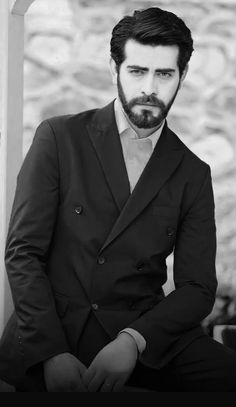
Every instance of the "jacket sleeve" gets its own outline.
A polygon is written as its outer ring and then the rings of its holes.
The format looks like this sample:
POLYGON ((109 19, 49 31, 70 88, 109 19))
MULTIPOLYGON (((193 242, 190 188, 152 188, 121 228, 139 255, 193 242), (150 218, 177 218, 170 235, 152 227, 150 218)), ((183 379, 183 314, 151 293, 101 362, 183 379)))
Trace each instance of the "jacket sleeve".
MULTIPOLYGON (((208 165, 201 183, 198 190, 178 228, 174 253, 174 277, 175 289, 158 304, 144 314, 129 326, 141 333, 146 340, 146 348, 142 355, 141 360, 144 364, 154 368, 161 368, 175 355, 176 351, 188 341, 194 331, 199 332, 199 326, 202 320, 211 312, 215 299, 217 284, 215 267, 216 245, 216 232, 214 210, 214 201, 210 169, 208 165)), ((196 190, 196 184, 189 189, 196 190)), ((193 191, 188 194, 193 196, 193 191)))
POLYGON ((19 342, 24 358, 26 369, 56 354, 69 351, 68 345, 57 314, 49 280, 47 276, 46 264, 54 228, 59 200, 59 169, 55 136, 49 124, 46 120, 38 128, 31 146, 25 158, 17 178, 17 186, 11 216, 6 244, 5 261, 7 271, 17 318, 19 337, 19 342))

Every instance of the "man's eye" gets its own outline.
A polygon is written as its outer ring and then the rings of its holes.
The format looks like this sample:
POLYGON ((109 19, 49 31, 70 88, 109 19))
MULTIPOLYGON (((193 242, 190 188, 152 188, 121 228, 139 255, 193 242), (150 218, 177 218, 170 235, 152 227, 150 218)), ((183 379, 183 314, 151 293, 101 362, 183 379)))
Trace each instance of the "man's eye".
POLYGON ((134 70, 130 70, 130 72, 131 74, 136 76, 144 74, 143 73, 143 71, 136 69, 132 69, 134 70))
POLYGON ((168 72, 160 72, 156 74, 163 79, 168 79, 172 77, 172 74, 168 72))

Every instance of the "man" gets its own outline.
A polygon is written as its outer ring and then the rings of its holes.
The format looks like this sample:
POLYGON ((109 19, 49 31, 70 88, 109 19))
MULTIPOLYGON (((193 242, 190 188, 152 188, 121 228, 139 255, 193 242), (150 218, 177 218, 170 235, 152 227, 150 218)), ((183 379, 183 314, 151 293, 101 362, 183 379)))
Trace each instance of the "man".
POLYGON ((113 28, 111 43, 111 73, 118 90, 118 98, 106 107, 44 121, 39 127, 19 174, 6 247, 6 265, 15 306, 15 310, 3 334, 1 346, 1 377, 16 386, 19 391, 63 391, 94 392, 123 391, 126 386, 163 391, 235 391, 236 354, 206 335, 201 328, 201 321, 212 311, 216 289, 215 259, 216 241, 213 192, 209 166, 193 154, 167 126, 166 117, 186 75, 193 48, 191 34, 185 23, 174 14, 157 8, 149 8, 125 17, 113 28), (166 258, 174 249, 174 291, 165 297, 162 287, 167 278, 166 258))

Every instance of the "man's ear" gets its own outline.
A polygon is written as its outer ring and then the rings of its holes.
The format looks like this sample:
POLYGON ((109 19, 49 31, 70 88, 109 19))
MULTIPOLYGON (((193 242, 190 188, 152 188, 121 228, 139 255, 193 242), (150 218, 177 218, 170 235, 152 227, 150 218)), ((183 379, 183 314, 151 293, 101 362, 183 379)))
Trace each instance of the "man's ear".
POLYGON ((116 64, 113 58, 110 58, 110 71, 112 79, 112 83, 115 85, 117 85, 117 69, 116 64))
POLYGON ((180 79, 180 84, 182 85, 183 82, 187 74, 189 67, 189 65, 187 64, 184 70, 180 79))

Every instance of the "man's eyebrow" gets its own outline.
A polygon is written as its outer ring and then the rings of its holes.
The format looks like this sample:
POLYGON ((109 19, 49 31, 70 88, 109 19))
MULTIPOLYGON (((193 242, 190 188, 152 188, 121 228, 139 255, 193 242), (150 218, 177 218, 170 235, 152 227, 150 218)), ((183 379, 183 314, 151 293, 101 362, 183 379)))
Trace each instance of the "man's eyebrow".
MULTIPOLYGON (((136 69, 144 71, 148 71, 149 69, 150 68, 140 66, 138 65, 128 65, 127 68, 130 69, 136 69)), ((160 69, 156 69, 155 72, 164 73, 171 72, 175 72, 176 70, 172 68, 158 68, 160 69)))
POLYGON ((169 68, 163 68, 161 69, 156 69, 155 72, 165 73, 166 72, 175 72, 176 70, 177 69, 169 68))
POLYGON ((137 69, 145 71, 148 71, 148 68, 139 66, 137 65, 128 65, 127 68, 132 69, 137 69))

